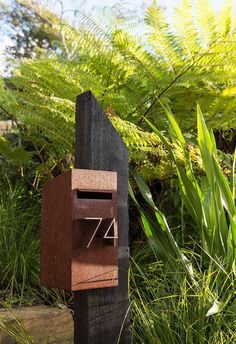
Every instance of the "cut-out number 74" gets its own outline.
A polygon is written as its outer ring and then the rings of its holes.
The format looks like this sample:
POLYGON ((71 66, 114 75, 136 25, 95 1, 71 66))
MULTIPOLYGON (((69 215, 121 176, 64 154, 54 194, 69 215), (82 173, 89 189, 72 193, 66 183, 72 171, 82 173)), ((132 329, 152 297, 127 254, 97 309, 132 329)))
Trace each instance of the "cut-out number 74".
MULTIPOLYGON (((98 221, 98 223, 93 233, 86 246, 88 248, 89 248, 96 234, 99 230, 101 224, 104 219, 103 218, 95 217, 85 217, 84 220, 91 220, 98 221)), ((114 235, 109 235, 109 231, 110 231, 113 225, 115 225, 115 218, 111 218, 107 228, 105 233, 103 237, 103 239, 117 239, 118 237, 114 235)), ((108 220, 107 218, 106 220, 108 220)))

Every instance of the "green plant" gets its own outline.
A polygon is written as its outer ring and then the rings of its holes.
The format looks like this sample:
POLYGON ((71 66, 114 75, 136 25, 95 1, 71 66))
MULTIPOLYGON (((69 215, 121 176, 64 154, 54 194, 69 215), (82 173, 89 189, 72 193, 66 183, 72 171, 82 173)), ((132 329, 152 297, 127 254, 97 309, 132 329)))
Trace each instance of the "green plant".
POLYGON ((201 246, 206 254, 217 263, 223 262, 227 273, 234 272, 236 260, 236 217, 235 194, 235 166, 236 152, 235 152, 229 179, 222 172, 217 153, 216 144, 213 133, 207 129, 206 125, 199 106, 197 110, 198 126, 198 143, 201 155, 202 163, 205 175, 199 177, 195 177, 189 153, 187 149, 187 143, 183 135, 177 122, 168 110, 167 114, 170 124, 170 128, 172 135, 172 144, 179 147, 185 157, 184 167, 179 161, 168 140, 149 122, 151 126, 165 145, 174 161, 179 181, 180 189, 184 204, 196 224, 196 229, 201 240, 201 246))
POLYGON ((20 304, 31 304, 39 302, 54 303, 64 303, 64 294, 56 290, 48 290, 40 285, 40 268, 39 264, 40 252, 39 229, 40 213, 40 201, 39 194, 34 194, 28 190, 25 184, 21 181, 9 182, 11 181, 5 178, 5 183, 1 185, 0 202, 0 290, 0 305, 6 307, 11 307, 20 304))
MULTIPOLYGON (((137 183, 142 195, 151 208, 155 216, 151 216, 143 209, 141 207, 137 201, 131 186, 129 183, 129 193, 132 199, 140 210, 142 224, 146 235, 152 248, 154 253, 159 260, 164 262, 168 268, 172 272, 181 270, 185 272, 196 285, 197 286, 193 273, 192 265, 187 258, 181 251, 172 233, 165 217, 163 213, 159 211, 154 202, 152 196, 148 187, 141 177, 137 172, 133 170, 132 173, 137 183)), ((178 274, 175 275, 178 277, 178 274)))
POLYGON ((0 268, 2 289, 8 289, 12 296, 15 291, 18 295, 23 296, 26 286, 30 284, 34 286, 36 277, 39 273, 38 259, 39 255, 39 231, 38 227, 39 223, 39 197, 28 194, 23 184, 19 182, 14 186, 8 181, 4 185, 5 189, 1 191, 0 200, 0 204, 1 220, 0 224, 1 236, 0 243, 1 251, 0 268), (25 196, 25 192, 29 199, 28 201, 25 196))
MULTIPOLYGON (((160 261, 155 260, 155 256, 150 260, 151 253, 147 245, 139 245, 133 253, 132 267, 131 272, 131 307, 133 342, 135 344, 190 344, 194 343, 203 344, 213 343, 216 344, 234 344, 236 339, 235 330, 235 302, 232 297, 232 290, 231 277, 225 278, 225 282, 228 286, 222 296, 223 301, 220 311, 217 303, 211 300, 216 299, 216 292, 212 290, 212 286, 218 282, 218 278, 219 270, 201 272, 196 275, 199 288, 197 292, 190 281, 177 270, 173 273, 168 272, 160 261), (181 284, 176 284, 175 280, 181 280, 181 284), (181 274, 175 279, 175 275, 181 274)), ((192 261, 197 263, 197 258, 191 255, 192 261)))
POLYGON ((17 318, 12 318, 11 320, 7 319, 9 320, 0 319, 0 329, 5 333, 10 336, 10 338, 14 339, 18 344, 33 344, 35 343, 31 336, 29 335, 21 323, 17 318))
POLYGON ((77 12, 77 17, 84 25, 78 29, 65 25, 56 28, 61 36, 61 46, 57 53, 53 53, 39 59, 25 61, 10 79, 5 79, 0 90, 1 106, 1 114, 9 117, 18 125, 18 129, 24 139, 30 141, 34 145, 33 157, 37 156, 41 162, 40 166, 34 166, 36 175, 42 177, 54 175, 73 165, 74 135, 74 104, 76 95, 90 89, 98 99, 130 149, 130 159, 147 179, 162 179, 170 176, 173 171, 166 151, 155 134, 151 134, 149 127, 143 119, 148 118, 160 130, 166 130, 168 126, 164 109, 159 103, 160 98, 166 107, 171 107, 184 131, 191 135, 196 126, 194 111, 196 101, 198 101, 206 114, 206 121, 217 129, 235 129, 235 119, 235 32, 234 16, 231 2, 226 2, 219 21, 218 16, 210 7, 208 0, 193 2, 185 1, 177 8, 172 27, 165 18, 160 7, 154 4, 146 11, 145 18, 141 18, 143 34, 141 40, 133 29, 126 12, 119 6, 103 10, 102 21, 98 14, 96 18, 77 12))
MULTIPOLYGON (((142 195, 149 207, 139 205, 130 184, 130 195, 140 211, 142 224, 148 240, 156 258, 147 264, 142 259, 148 255, 138 252, 137 261, 133 263, 134 270, 133 283, 133 309, 135 340, 140 343, 234 343, 236 339, 234 331, 235 324, 234 319, 236 307, 234 295, 236 279, 235 270, 235 237, 236 233, 235 188, 234 182, 235 174, 235 155, 233 160, 231 173, 228 179, 223 173, 219 164, 214 136, 207 128, 199 106, 198 109, 198 140, 204 174, 195 176, 185 138, 172 114, 166 111, 170 126, 172 142, 165 137, 160 131, 147 121, 163 143, 174 161, 184 205, 195 222, 196 242, 190 237, 182 243, 177 242, 171 230, 163 213, 159 211, 153 200, 152 195, 146 183, 136 171, 131 171, 142 195), (179 160, 176 151, 185 156, 185 163, 179 160), (175 151, 171 148, 176 145, 175 151)), ((139 251, 140 247, 134 251, 139 251)))
POLYGON ((6 34, 11 41, 9 46, 4 47, 4 52, 10 62, 9 65, 13 64, 24 58, 32 58, 38 56, 43 52, 49 51, 56 48, 54 44, 56 40, 60 40, 60 35, 58 31, 53 29, 53 24, 58 24, 62 23, 62 18, 44 7, 43 4, 29 2, 22 0, 15 0, 10 3, 10 7, 8 3, 1 2, 0 7, 0 18, 2 33, 5 37, 6 34))

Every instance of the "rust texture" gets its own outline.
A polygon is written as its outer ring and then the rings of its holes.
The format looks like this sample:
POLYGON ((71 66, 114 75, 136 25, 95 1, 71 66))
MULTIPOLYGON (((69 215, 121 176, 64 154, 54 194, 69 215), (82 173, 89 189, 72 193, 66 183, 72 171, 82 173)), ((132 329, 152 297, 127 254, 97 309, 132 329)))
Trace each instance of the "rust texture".
POLYGON ((59 288, 72 291, 118 286, 118 265, 117 242, 118 236, 117 213, 117 172, 73 169, 55 178, 44 185, 42 203, 41 244, 41 283, 46 286, 54 288, 59 288))

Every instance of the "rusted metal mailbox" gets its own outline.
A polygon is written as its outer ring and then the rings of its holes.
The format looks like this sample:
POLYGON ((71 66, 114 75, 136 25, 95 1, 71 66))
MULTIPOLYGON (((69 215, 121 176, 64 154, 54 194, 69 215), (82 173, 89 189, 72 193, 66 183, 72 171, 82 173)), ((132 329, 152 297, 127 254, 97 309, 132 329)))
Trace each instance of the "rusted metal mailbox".
POLYGON ((59 288, 67 290, 80 290, 109 287, 113 287, 118 285, 118 268, 117 245, 118 234, 117 217, 117 173, 105 171, 73 169, 46 183, 43 188, 42 205, 41 248, 41 283, 46 286, 54 288, 59 288))

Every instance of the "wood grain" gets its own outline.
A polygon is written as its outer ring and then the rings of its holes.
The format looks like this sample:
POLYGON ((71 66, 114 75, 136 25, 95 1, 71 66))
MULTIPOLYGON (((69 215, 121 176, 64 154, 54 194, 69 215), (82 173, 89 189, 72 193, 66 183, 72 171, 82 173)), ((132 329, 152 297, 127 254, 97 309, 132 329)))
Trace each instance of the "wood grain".
POLYGON ((124 344, 130 343, 130 330, 128 292, 128 274, 129 258, 128 235, 128 207, 127 203, 128 193, 128 154, 127 149, 117 132, 110 122, 103 110, 91 92, 87 92, 77 97, 76 110, 76 134, 75 167, 77 168, 110 171, 116 171, 118 176, 117 211, 119 233, 118 246, 118 263, 119 271, 118 275, 119 283, 117 287, 83 291, 74 293, 75 310, 74 315, 75 326, 74 339, 74 344, 116 344, 119 339, 119 343, 124 344))

